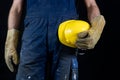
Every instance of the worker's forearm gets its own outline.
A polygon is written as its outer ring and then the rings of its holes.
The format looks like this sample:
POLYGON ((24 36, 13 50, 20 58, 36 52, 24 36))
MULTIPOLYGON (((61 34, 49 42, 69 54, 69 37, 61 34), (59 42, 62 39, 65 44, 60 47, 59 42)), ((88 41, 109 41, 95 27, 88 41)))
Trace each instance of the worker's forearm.
POLYGON ((96 6, 90 6, 87 11, 88 11, 88 18, 90 22, 91 22, 93 18, 99 15, 100 15, 100 11, 98 7, 96 6))
POLYGON ((18 29, 20 22, 21 13, 17 13, 16 11, 11 11, 9 15, 8 24, 8 29, 12 29, 13 28, 18 29))
POLYGON ((22 4, 19 4, 18 6, 17 2, 13 2, 13 4, 10 10, 8 18, 8 29, 12 29, 13 28, 18 29, 20 25, 21 18, 22 12, 22 4))
POLYGON ((87 8, 88 18, 91 23, 91 21, 92 19, 97 16, 100 15, 100 11, 98 6, 96 2, 96 0, 85 0, 86 8, 87 8))

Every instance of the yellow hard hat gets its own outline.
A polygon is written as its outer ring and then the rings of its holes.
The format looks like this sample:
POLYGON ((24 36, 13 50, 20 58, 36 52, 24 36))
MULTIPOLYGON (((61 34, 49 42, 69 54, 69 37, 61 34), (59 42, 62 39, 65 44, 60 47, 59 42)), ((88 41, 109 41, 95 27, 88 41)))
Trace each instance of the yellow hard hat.
POLYGON ((62 22, 59 26, 58 33, 58 37, 61 43, 67 46, 71 47, 76 48, 75 43, 77 38, 77 34, 83 31, 85 31, 89 29, 90 27, 89 23, 83 20, 69 20, 62 22))

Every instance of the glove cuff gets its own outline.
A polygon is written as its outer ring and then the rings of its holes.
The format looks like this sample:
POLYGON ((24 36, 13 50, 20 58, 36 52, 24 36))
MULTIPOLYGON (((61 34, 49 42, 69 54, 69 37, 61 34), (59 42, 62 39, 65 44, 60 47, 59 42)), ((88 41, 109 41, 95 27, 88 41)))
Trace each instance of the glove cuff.
POLYGON ((10 46, 7 44, 11 44, 15 46, 16 48, 17 46, 19 34, 20 33, 19 30, 15 29, 9 29, 7 33, 6 44, 6 45, 10 46))
POLYGON ((105 19, 103 15, 99 15, 95 17, 90 21, 91 24, 95 22, 96 21, 103 20, 101 21, 105 23, 105 19))

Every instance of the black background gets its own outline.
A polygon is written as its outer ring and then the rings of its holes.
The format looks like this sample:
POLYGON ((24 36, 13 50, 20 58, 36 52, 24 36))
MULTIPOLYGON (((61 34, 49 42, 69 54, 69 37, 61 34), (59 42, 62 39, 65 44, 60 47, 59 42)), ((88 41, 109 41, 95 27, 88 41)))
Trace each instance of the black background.
MULTIPOLYGON (((119 35, 119 7, 120 3, 115 0, 96 0, 98 4, 102 14, 103 14, 106 20, 106 24, 103 32, 101 38, 98 43, 94 50, 90 51, 89 51, 84 55, 80 55, 78 56, 79 60, 79 67, 80 74, 79 72, 80 80, 106 80, 111 79, 116 80, 117 75, 115 74, 117 71, 117 64, 115 64, 118 60, 117 56, 119 52, 119 39, 118 41, 119 35)), ((16 72, 12 73, 8 70, 4 61, 4 45, 6 36, 7 28, 7 20, 8 14, 12 1, 13 0, 0 0, 0 80, 15 80, 15 76, 16 72)), ((83 2, 78 1, 78 3, 76 3, 81 5, 79 6, 78 7, 80 15, 80 19, 86 19, 86 13, 85 6, 81 3, 83 2)))

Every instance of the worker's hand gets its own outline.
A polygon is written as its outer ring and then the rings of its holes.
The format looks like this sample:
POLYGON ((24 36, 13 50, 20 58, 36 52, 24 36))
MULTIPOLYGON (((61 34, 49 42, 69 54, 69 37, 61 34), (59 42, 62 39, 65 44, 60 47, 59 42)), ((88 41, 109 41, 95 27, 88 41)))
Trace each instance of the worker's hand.
POLYGON ((78 34, 78 38, 76 42, 76 44, 77 48, 82 49, 93 49, 97 43, 100 38, 103 31, 105 25, 105 21, 104 16, 100 15, 96 17, 91 21, 91 28, 89 30, 78 34))
POLYGON ((7 36, 5 46, 5 61, 10 71, 12 72, 16 69, 14 69, 14 65, 17 65, 19 61, 18 58, 17 49, 18 39, 19 35, 19 31, 15 29, 10 29, 9 31, 8 29, 7 36))

